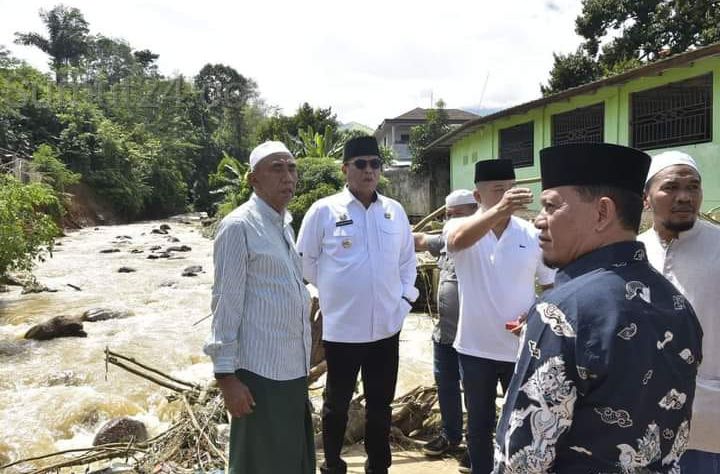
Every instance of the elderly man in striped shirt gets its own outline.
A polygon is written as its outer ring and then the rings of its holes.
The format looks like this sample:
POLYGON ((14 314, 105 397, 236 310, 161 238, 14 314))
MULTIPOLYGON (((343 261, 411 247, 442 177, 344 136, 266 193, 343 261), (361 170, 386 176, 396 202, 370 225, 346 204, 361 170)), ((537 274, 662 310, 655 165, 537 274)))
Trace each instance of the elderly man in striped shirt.
POLYGON ((226 407, 232 415, 229 464, 230 474, 315 474, 314 442, 307 390, 311 335, 309 316, 309 294, 303 283, 301 261, 294 248, 294 236, 286 206, 294 194, 298 177, 294 157, 281 142, 265 142, 251 152, 249 180, 254 192, 250 199, 223 219, 216 235, 214 245, 215 278, 212 299, 213 324, 211 337, 205 346, 205 352, 212 357, 215 375, 223 395, 226 407))

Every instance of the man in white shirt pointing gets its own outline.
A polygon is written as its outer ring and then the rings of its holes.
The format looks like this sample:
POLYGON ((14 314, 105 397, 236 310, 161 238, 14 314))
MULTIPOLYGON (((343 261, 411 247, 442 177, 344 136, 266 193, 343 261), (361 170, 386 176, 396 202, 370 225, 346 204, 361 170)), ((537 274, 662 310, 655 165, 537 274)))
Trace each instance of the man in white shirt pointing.
POLYGON ((391 463, 389 437, 391 418, 390 404, 393 399, 397 380, 399 336, 403 321, 419 292, 414 286, 416 275, 416 264, 413 239, 406 214, 399 203, 376 192, 382 165, 376 140, 371 136, 352 138, 345 146, 342 169, 348 184, 340 193, 319 200, 307 211, 299 233, 297 247, 302 259, 305 279, 317 286, 323 318, 323 338, 328 368, 322 416, 325 461, 321 467, 322 473, 343 474, 348 469, 340 456, 347 420, 348 407, 361 370, 366 405, 365 449, 368 457, 364 470, 370 474, 386 474, 391 463))
POLYGON ((509 384, 518 350, 518 338, 506 329, 506 324, 511 323, 528 311, 535 299, 535 281, 546 288, 554 282, 554 272, 543 264, 538 239, 538 231, 528 222, 512 215, 517 211, 524 210, 532 201, 532 193, 528 188, 515 188, 515 176, 512 160, 492 159, 475 163, 475 196, 481 208, 472 216, 456 219, 447 224, 447 249, 454 259, 459 286, 460 312, 458 328, 454 346, 458 353, 466 407, 468 412, 467 441, 473 474, 486 474, 493 470, 493 450, 492 437, 496 424, 495 410, 496 388, 499 380, 505 392, 509 384))

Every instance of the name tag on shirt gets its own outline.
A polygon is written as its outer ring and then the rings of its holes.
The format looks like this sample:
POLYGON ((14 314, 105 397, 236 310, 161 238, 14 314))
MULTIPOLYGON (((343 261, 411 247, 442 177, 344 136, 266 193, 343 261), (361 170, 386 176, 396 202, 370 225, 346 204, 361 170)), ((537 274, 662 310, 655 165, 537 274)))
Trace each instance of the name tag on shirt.
POLYGON ((353 224, 353 220, 351 219, 345 219, 347 220, 343 220, 336 222, 336 227, 340 227, 349 225, 353 224))

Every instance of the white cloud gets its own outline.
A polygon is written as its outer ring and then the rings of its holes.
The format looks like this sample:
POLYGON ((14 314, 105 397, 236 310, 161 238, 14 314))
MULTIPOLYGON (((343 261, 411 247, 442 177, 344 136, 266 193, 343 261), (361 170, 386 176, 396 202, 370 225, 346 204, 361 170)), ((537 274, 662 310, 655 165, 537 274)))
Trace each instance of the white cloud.
MULTIPOLYGON (((206 63, 225 63, 257 81, 264 100, 290 113, 305 100, 315 106, 331 106, 342 121, 357 121, 375 128, 384 118, 393 117, 418 106, 428 107, 431 96, 444 99, 448 107, 506 107, 539 97, 539 84, 545 81, 552 62, 552 51, 567 52, 576 49, 580 39, 574 34, 574 20, 581 10, 581 0, 476 2, 449 0, 443 2, 367 0, 361 4, 325 0, 306 2, 270 0, 255 2, 201 2, 186 0, 128 0, 122 3, 84 0, 70 0, 63 3, 81 9, 93 32, 126 39, 136 49, 150 49, 160 55, 159 65, 162 73, 193 75, 206 63), (486 78, 487 88, 480 104, 486 78)), ((38 10, 52 8, 58 1, 29 0, 0 0, 0 42, 29 63, 47 70, 47 56, 34 49, 13 44, 14 31, 44 31, 38 10)))

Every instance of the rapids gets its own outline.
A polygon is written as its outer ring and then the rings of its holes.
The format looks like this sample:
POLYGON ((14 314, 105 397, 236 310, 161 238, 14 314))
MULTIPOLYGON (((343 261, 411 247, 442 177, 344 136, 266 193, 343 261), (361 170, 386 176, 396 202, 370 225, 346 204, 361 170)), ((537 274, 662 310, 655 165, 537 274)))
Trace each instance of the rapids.
MULTIPOLYGON (((81 229, 61 238, 53 256, 37 266, 34 273, 40 283, 58 292, 21 295, 20 288, 11 286, 9 292, 0 294, 0 465, 14 460, 72 448, 89 447, 99 427, 111 418, 126 415, 141 419, 147 426, 151 437, 168 427, 179 408, 165 401, 166 390, 113 366, 106 371, 104 355, 105 346, 184 380, 203 382, 211 380, 212 366, 201 350, 210 328, 209 309, 212 280, 212 241, 202 237, 198 223, 184 216, 171 220, 81 229), (58 315, 79 316, 88 309, 97 307, 131 311, 135 315, 122 319, 83 323, 88 338, 61 338, 48 341, 27 341, 22 338, 29 327, 58 315), (192 247, 190 252, 172 252, 173 258, 147 259, 152 246, 168 247, 180 245, 192 247), (183 268, 200 264, 204 271, 195 277, 181 277, 183 268), (169 235, 151 234, 162 222, 170 225, 169 235), (117 273, 121 266, 132 267, 137 272, 117 273), (99 253, 109 248, 118 248, 121 252, 99 253), (177 243, 170 243, 169 237, 180 239, 177 243), (78 286, 82 291, 71 288, 68 284, 78 286)), ((432 383, 431 321, 427 316, 412 314, 407 318, 401 337, 401 356, 398 395, 418 385, 432 383)), ((311 393, 317 407, 320 394, 318 390, 311 393)))

